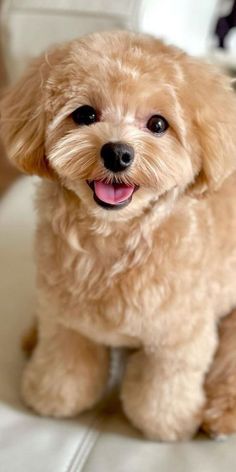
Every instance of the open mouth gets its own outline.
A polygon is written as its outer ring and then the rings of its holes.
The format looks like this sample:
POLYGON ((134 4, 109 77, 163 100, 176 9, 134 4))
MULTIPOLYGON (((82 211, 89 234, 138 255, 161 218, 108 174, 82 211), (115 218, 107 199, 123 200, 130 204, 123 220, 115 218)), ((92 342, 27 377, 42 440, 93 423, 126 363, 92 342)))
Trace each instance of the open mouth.
POLYGON ((137 189, 138 187, 134 185, 127 185, 123 183, 108 183, 102 180, 94 180, 92 181, 87 181, 88 184, 93 191, 94 201, 95 199, 96 203, 106 209, 121 209, 128 205, 131 202, 133 194, 137 189))

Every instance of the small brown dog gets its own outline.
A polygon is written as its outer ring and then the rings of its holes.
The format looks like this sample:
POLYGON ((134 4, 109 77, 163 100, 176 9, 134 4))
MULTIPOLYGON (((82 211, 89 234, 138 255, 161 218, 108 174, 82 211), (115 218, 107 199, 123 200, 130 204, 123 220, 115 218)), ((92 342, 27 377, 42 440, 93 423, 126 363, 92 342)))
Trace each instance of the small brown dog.
MULTIPOLYGON (((214 372, 221 372, 227 355, 227 335, 222 337, 222 356, 218 355, 208 380, 213 377, 214 393, 207 380, 208 404, 204 389, 204 383, 218 344, 217 327, 220 319, 236 305, 236 178, 233 174, 236 168, 236 100, 228 80, 211 67, 188 56, 176 48, 166 46, 152 37, 125 32, 109 32, 90 36, 61 46, 35 61, 21 81, 8 91, 2 103, 2 133, 10 159, 23 171, 45 177, 38 191, 37 206, 39 218, 36 238, 39 341, 24 373, 23 394, 26 403, 41 414, 62 417, 71 416, 91 407, 102 397, 109 375, 109 346, 124 346, 136 349, 128 358, 121 388, 121 397, 125 413, 147 437, 162 440, 175 440, 192 436, 203 421, 206 429, 216 434, 224 432, 224 415, 231 423, 231 431, 236 431, 236 400, 232 387, 222 393, 220 386, 222 375, 214 376, 214 372), (227 407, 230 403, 232 413, 229 420, 227 407)), ((236 366, 229 362, 233 370, 236 375, 236 366)))

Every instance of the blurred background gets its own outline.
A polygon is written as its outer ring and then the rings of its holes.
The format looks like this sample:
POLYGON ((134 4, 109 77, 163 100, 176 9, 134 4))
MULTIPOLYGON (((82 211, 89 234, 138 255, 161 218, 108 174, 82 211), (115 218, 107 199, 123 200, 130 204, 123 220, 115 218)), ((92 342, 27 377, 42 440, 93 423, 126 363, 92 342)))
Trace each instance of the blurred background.
MULTIPOLYGON (((130 29, 150 33, 182 48, 194 55, 216 63, 234 75, 236 68, 236 1, 231 0, 67 0, 0 0, 0 94, 6 85, 17 79, 24 69, 30 59, 44 50, 50 45, 77 37, 93 31, 112 29, 130 29)), ((7 161, 4 151, 0 142, 0 197, 17 175, 17 171, 11 168, 7 161)))

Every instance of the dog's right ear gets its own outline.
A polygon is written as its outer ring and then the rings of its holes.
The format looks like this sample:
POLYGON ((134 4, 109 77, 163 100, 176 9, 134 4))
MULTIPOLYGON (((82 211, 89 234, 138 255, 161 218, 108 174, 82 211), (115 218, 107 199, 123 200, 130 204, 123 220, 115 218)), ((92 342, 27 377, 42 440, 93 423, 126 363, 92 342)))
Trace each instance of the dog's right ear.
POLYGON ((200 197, 218 190, 227 178, 236 171, 236 96, 229 77, 224 74, 211 65, 190 59, 188 67, 188 84, 191 84, 190 93, 187 98, 188 103, 190 107, 192 120, 199 147, 200 167, 199 172, 194 181, 188 189, 188 194, 194 197, 200 197))
POLYGON ((9 87, 4 96, 0 104, 0 124, 1 136, 10 160, 22 171, 31 174, 50 177, 51 172, 46 160, 44 150, 45 118, 45 114, 43 106, 43 89, 44 83, 47 77, 48 66, 44 56, 32 62, 25 75, 13 86, 9 87))

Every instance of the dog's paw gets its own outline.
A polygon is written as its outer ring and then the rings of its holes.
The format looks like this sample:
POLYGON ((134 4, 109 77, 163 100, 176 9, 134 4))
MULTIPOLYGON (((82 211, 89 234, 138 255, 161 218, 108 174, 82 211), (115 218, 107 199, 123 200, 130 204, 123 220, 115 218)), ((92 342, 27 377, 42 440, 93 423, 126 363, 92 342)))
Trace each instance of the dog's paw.
POLYGON ((149 439, 164 442, 184 441, 193 437, 197 431, 201 423, 203 409, 204 397, 201 390, 197 391, 197 386, 194 390, 194 396, 186 389, 184 389, 185 383, 181 376, 176 377, 172 376, 164 375, 157 362, 147 364, 147 360, 141 352, 132 355, 127 366, 123 381, 121 397, 123 408, 126 415, 134 426, 138 429, 149 439), (150 370, 154 365, 154 369, 150 376, 150 370))
POLYGON ((232 434, 236 433, 236 398, 223 397, 221 398, 216 398, 209 401, 205 410, 203 419, 202 430, 208 434, 211 438, 220 440, 232 434))
POLYGON ((106 382, 107 375, 106 366, 94 375, 92 371, 91 375, 81 366, 76 370, 63 370, 59 365, 52 368, 36 362, 32 359, 27 365, 23 375, 22 384, 22 397, 27 406, 31 408, 39 414, 43 416, 64 417, 71 417, 91 408, 99 401, 103 393, 106 382))
POLYGON ((153 408, 149 405, 141 404, 139 408, 135 409, 132 405, 132 398, 128 398, 126 394, 128 392, 124 392, 122 398, 123 407, 126 415, 134 426, 141 431, 144 436, 152 441, 165 442, 180 442, 189 440, 194 437, 198 430, 200 422, 201 410, 197 411, 190 415, 182 413, 182 415, 172 407, 165 411, 161 405, 159 409, 157 403, 153 408))

